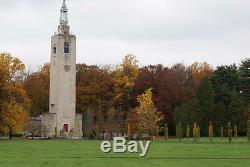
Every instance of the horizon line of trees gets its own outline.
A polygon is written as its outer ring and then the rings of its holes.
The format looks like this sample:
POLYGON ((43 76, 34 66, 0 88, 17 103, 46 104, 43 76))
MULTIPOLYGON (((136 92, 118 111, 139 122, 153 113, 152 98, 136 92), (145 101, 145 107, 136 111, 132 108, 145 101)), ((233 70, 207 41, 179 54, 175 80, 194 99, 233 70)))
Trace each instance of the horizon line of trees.
MULTIPOLYGON (((238 67, 234 64, 230 65, 224 65, 214 68, 206 62, 194 62, 191 66, 186 66, 181 63, 177 63, 169 67, 160 64, 138 67, 138 61, 134 55, 126 55, 121 64, 115 67, 109 65, 100 67, 96 65, 77 64, 76 83, 76 111, 83 114, 83 128, 86 135, 94 132, 141 133, 149 133, 153 135, 159 134, 159 130, 149 131, 157 126, 161 130, 167 122, 169 130, 169 135, 175 135, 175 127, 178 122, 185 126, 196 123, 200 125, 201 134, 205 134, 208 128, 209 122, 212 121, 215 127, 227 126, 227 122, 231 122, 238 127, 238 133, 242 135, 246 135, 246 123, 250 118, 249 110, 250 98, 250 59, 244 59, 238 67), (148 98, 144 98, 145 103, 137 99, 146 93, 148 98), (143 125, 154 122, 151 126, 147 127, 143 125)), ((40 115, 49 111, 49 64, 45 64, 35 72, 25 72, 25 65, 18 59, 13 57, 7 53, 0 53, 0 132, 8 132, 12 131, 19 132, 24 128, 29 117, 35 117, 40 115)))

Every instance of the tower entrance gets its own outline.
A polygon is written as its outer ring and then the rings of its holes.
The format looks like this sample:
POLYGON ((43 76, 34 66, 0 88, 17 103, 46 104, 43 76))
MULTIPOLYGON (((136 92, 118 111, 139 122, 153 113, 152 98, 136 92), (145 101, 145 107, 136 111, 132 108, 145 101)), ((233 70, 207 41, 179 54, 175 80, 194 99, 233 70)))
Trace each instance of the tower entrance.
POLYGON ((68 124, 64 124, 63 128, 65 132, 69 133, 67 132, 69 132, 68 129, 68 124))

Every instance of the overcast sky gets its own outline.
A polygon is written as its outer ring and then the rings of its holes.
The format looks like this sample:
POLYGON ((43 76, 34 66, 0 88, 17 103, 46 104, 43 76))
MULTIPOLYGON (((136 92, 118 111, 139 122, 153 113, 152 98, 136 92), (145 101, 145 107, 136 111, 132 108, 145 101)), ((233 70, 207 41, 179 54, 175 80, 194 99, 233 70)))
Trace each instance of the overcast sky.
MULTIPOLYGON (((77 62, 82 63, 103 65, 106 64, 115 64, 119 63, 124 55, 131 53, 136 55, 141 65, 154 64, 160 63, 166 65, 171 65, 177 62, 183 62, 186 66, 195 61, 206 61, 214 66, 225 64, 238 63, 243 59, 250 56, 250 0, 66 0, 69 11, 69 22, 72 31, 77 37, 77 62)), ((59 22, 59 11, 62 4, 62 0, 0 0, 0 52, 9 52, 13 55, 23 60, 27 67, 33 69, 46 62, 49 62, 50 54, 50 37, 57 29, 59 22)))

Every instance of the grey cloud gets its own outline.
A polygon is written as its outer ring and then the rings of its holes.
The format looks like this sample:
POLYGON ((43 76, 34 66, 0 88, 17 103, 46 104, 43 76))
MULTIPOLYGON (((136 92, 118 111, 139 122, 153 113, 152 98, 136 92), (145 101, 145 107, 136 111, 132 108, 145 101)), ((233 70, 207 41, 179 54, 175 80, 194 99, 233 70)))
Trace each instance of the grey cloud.
MULTIPOLYGON (((238 62, 245 57, 249 56, 250 48, 248 47, 250 42, 250 1, 244 0, 154 0, 67 0, 71 29, 77 36, 77 49, 78 61, 94 64, 111 64, 118 63, 125 54, 130 53, 136 54, 141 64, 160 63, 170 65, 176 62, 184 62, 189 64, 195 61, 204 61, 206 60, 214 65, 227 64, 238 62)), ((57 28, 60 8, 62 0, 45 0, 41 1, 35 0, 27 0, 23 1, 17 0, 0 0, 2 10, 0 12, 0 35, 1 39, 0 46, 0 51, 9 51, 23 59, 26 64, 35 67, 49 60, 50 42, 50 37, 57 28)))

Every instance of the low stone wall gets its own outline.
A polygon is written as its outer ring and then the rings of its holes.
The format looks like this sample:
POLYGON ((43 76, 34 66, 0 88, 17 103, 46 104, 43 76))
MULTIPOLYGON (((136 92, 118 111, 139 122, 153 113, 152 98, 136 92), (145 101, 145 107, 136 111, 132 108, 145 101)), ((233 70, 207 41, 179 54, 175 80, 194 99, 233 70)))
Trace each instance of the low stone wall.
POLYGON ((41 126, 42 130, 42 134, 43 132, 42 136, 46 137, 50 137, 55 135, 56 121, 56 114, 54 113, 44 113, 42 116, 41 126))

